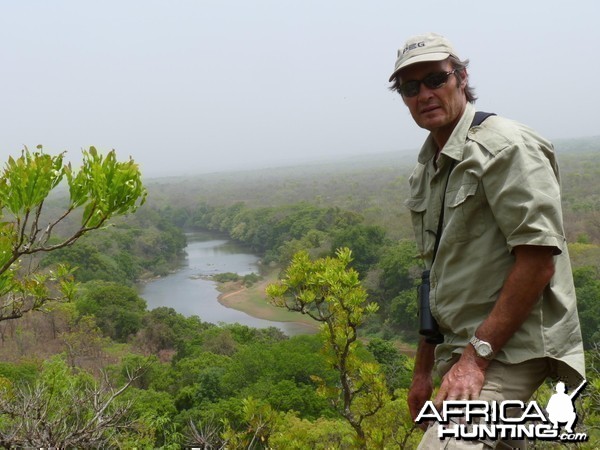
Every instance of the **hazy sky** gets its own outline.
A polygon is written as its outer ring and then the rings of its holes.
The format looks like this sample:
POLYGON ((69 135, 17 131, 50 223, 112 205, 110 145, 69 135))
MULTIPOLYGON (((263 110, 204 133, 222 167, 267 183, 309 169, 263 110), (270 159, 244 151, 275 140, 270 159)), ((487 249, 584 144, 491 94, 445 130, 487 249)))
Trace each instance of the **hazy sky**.
POLYGON ((116 149, 121 158, 134 157, 146 176, 187 174, 290 163, 351 155, 417 149, 427 134, 414 124, 400 98, 387 90, 397 50, 409 36, 433 30, 451 39, 461 58, 470 58, 470 78, 479 95, 478 108, 499 113, 531 125, 550 139, 599 135, 600 79, 600 2, 593 0, 573 1, 456 1, 251 0, 101 0, 0 0, 1 107, 0 160, 42 143, 49 154, 65 150, 74 162, 83 148, 93 145, 102 150, 116 149))

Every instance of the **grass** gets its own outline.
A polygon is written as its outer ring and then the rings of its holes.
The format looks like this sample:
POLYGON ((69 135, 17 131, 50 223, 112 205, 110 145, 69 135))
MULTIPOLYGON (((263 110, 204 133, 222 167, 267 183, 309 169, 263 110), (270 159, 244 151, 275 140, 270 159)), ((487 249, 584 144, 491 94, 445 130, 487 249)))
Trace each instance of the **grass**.
POLYGON ((219 296, 219 302, 227 307, 242 311, 254 317, 275 322, 292 322, 301 324, 305 327, 308 334, 312 334, 318 332, 318 325, 315 321, 304 315, 271 305, 268 301, 265 291, 266 286, 271 283, 277 281, 278 270, 274 269, 265 274, 261 280, 249 287, 244 287, 241 282, 232 282, 222 283, 218 286, 221 293, 219 296))

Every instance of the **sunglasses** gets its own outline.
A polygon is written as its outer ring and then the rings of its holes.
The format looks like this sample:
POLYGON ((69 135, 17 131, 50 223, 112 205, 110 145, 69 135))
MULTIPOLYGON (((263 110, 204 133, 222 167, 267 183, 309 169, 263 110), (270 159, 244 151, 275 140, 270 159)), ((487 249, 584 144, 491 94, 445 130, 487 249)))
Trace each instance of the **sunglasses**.
POLYGON ((447 72, 438 72, 432 73, 419 80, 414 80, 408 81, 399 86, 399 91, 403 97, 413 97, 419 94, 420 88, 420 84, 423 83, 428 89, 438 89, 447 83, 449 76, 455 73, 457 69, 447 72))

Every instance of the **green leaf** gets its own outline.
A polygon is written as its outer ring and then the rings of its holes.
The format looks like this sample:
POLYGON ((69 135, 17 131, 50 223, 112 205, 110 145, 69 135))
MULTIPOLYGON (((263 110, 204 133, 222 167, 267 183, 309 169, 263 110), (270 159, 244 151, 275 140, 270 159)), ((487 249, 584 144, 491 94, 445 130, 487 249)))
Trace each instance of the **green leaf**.
POLYGON ((64 177, 63 162, 63 153, 56 156, 47 155, 42 152, 31 152, 25 147, 20 158, 9 157, 4 170, 0 178, 0 204, 8 209, 12 214, 18 218, 40 206, 50 193, 60 182, 64 177))
POLYGON ((83 225, 87 227, 97 227, 112 216, 135 212, 145 201, 147 193, 141 181, 141 174, 137 165, 133 160, 122 162, 117 161, 115 150, 110 151, 106 156, 102 156, 93 146, 87 151, 83 151, 83 164, 76 175, 70 165, 65 171, 70 191, 71 207, 76 208, 85 205, 83 217, 83 225))

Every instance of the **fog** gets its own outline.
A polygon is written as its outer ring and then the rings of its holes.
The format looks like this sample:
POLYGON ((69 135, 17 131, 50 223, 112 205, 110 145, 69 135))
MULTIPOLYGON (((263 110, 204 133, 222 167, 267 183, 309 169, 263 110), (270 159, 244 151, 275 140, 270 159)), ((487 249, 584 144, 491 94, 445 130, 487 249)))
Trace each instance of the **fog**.
POLYGON ((76 161, 82 149, 93 145, 104 151, 115 148, 120 158, 134 157, 146 177, 170 176, 338 159, 353 155, 398 152, 399 158, 418 148, 427 133, 416 127, 398 95, 388 92, 388 78, 392 71, 397 50, 408 36, 434 30, 449 37, 461 57, 470 59, 470 79, 480 97, 476 107, 522 121, 552 139, 598 135, 600 94, 594 78, 599 75, 600 3, 593 1, 442 1, 250 0, 105 0, 98 2, 78 0, 41 0, 16 2, 0 1, 2 81, 0 160, 42 143, 47 153, 68 152, 69 159, 76 161))

